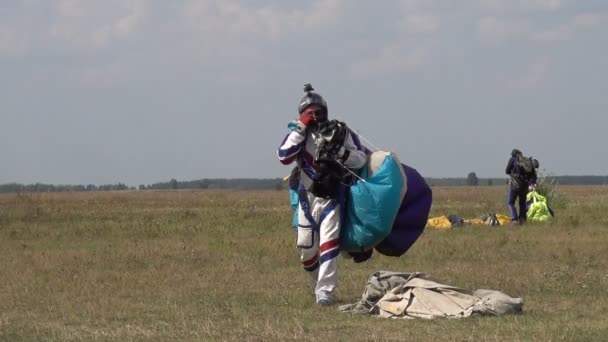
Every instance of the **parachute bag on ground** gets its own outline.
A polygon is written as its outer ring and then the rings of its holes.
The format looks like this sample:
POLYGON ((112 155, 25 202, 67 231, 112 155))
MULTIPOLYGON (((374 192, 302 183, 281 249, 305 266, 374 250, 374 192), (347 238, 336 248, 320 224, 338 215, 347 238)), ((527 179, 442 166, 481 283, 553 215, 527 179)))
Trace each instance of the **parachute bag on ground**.
POLYGON ((367 168, 363 168, 361 177, 366 181, 358 180, 350 189, 347 199, 344 225, 341 232, 341 249, 348 251, 357 251, 372 248, 390 234, 393 223, 400 207, 403 196, 402 191, 405 185, 403 173, 400 163, 396 157, 390 153, 380 151, 373 154, 383 153, 384 159, 377 169, 371 175, 367 168))

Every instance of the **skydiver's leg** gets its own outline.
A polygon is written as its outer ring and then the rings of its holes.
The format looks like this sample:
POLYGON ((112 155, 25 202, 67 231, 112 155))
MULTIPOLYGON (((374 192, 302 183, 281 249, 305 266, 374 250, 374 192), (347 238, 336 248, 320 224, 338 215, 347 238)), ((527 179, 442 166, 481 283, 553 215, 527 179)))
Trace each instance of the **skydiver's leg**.
POLYGON ((300 260, 304 270, 308 273, 311 278, 311 286, 314 292, 316 288, 319 264, 319 234, 314 231, 313 224, 310 222, 305 214, 301 204, 298 207, 298 216, 297 247, 300 256, 300 260))
POLYGON ((518 219, 518 215, 517 211, 515 207, 515 203, 517 195, 517 192, 511 187, 510 186, 507 196, 507 202, 510 215, 512 221, 517 221, 518 219))
POLYGON ((334 293, 338 280, 338 263, 340 228, 340 209, 338 201, 315 197, 312 201, 313 205, 313 215, 319 224, 320 228, 319 241, 319 273, 315 292, 317 296, 317 302, 321 304, 331 304, 334 300, 334 293))
POLYGON ((521 223, 525 222, 527 218, 527 214, 526 197, 528 192, 525 188, 520 191, 518 195, 519 207, 519 219, 521 223))

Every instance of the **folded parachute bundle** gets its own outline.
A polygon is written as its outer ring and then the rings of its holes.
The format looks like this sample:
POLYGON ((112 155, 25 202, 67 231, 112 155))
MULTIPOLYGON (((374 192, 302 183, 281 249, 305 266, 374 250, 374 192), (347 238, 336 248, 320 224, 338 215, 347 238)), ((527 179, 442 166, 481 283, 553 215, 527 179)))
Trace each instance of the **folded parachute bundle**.
POLYGON ((410 319, 417 318, 427 319, 448 318, 463 318, 475 315, 495 315, 518 314, 523 312, 524 299, 516 297, 512 297, 500 291, 483 289, 473 290, 466 289, 442 283, 427 274, 416 272, 411 273, 405 272, 377 271, 369 277, 361 298, 358 302, 339 306, 338 310, 345 313, 370 314, 378 317, 410 319))
POLYGON ((352 184, 344 202, 345 212, 344 224, 341 231, 341 249, 348 251, 360 251, 375 248, 379 253, 389 256, 401 256, 411 247, 421 234, 426 224, 432 201, 432 191, 421 175, 414 169, 401 163, 395 154, 382 151, 378 151, 369 154, 367 166, 361 170, 361 179, 352 184))
POLYGON ((372 248, 390 234, 393 224, 406 190, 405 175, 397 156, 392 153, 380 151, 369 154, 367 166, 362 169, 360 179, 351 186, 346 199, 345 221, 341 233, 341 249, 348 251, 357 251, 372 248))

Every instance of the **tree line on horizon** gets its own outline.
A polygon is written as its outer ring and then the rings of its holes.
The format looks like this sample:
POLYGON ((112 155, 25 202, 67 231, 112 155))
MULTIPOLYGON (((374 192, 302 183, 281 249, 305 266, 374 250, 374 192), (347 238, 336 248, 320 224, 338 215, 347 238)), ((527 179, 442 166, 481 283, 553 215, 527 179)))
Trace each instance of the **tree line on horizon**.
MULTIPOLYGON (((91 184, 83 185, 59 185, 39 183, 29 184, 12 183, 0 184, 0 193, 45 192, 81 192, 104 191, 145 190, 216 189, 249 190, 287 190, 287 183, 281 178, 268 178, 264 179, 248 178, 235 178, 231 179, 223 178, 206 178, 197 180, 183 181, 172 179, 166 182, 159 182, 151 184, 141 184, 136 187, 122 183, 98 185, 91 184)), ((498 186, 506 184, 508 178, 479 178, 472 172, 465 177, 441 178, 425 178, 430 186, 498 186)), ((590 176, 547 176, 545 180, 556 184, 567 185, 608 185, 608 176, 590 176)))

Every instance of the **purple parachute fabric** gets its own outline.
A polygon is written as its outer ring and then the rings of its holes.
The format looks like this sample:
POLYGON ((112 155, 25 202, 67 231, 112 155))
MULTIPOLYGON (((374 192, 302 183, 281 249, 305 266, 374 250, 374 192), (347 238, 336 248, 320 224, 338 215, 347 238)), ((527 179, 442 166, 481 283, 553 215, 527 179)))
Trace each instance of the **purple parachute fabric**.
POLYGON ((393 225, 391 233, 374 248, 383 255, 399 257, 404 254, 416 241, 422 233, 427 222, 432 202, 432 191, 422 176, 415 169, 404 164, 402 164, 407 180, 407 190, 393 225))

